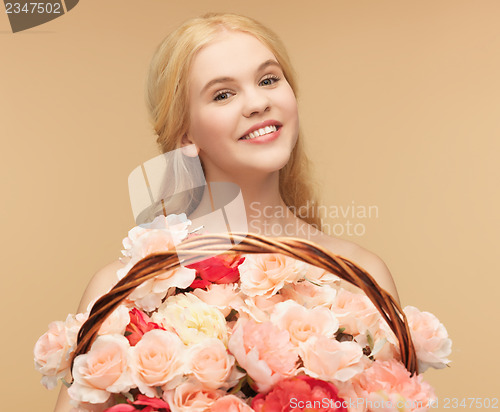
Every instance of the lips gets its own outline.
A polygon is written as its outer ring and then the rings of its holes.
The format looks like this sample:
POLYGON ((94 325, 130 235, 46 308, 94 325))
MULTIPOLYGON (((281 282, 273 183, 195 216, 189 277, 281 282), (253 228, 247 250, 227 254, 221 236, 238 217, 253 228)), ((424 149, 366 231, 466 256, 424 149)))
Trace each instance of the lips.
POLYGON ((240 140, 244 138, 250 134, 260 129, 271 126, 275 126, 278 130, 281 128, 282 124, 281 122, 274 120, 266 120, 268 121, 261 122, 254 125, 246 131, 245 132, 239 139, 240 140))

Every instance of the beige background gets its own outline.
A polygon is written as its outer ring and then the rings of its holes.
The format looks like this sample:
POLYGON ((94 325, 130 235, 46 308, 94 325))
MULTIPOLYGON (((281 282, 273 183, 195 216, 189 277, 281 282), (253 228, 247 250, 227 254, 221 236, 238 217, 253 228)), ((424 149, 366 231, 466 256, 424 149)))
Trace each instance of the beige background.
MULTIPOLYGON (((202 1, 164 1, 86 0, 63 17, 27 31, 12 35, 5 13, 0 15, 0 86, 1 184, 2 317, 1 364, 2 410, 51 410, 57 393, 44 390, 32 362, 32 347, 51 320, 62 319, 76 308, 85 285, 96 270, 119 256, 122 239, 134 224, 128 197, 127 177, 133 168, 157 154, 143 99, 145 74, 154 48, 167 33, 185 19, 209 11, 234 11, 254 17, 273 28, 284 39, 299 76, 301 123, 326 206, 377 206, 378 217, 349 219, 351 224, 362 224, 364 236, 343 235, 380 255, 392 271, 403 305, 413 305, 437 315, 446 326, 454 343, 451 368, 425 373, 426 379, 435 386, 441 402, 450 397, 498 397, 499 288, 498 249, 499 217, 498 166, 500 123, 500 4, 497 0, 375 1, 212 1, 209 7, 202 1)), ((329 228, 347 226, 349 218, 328 221, 329 228)))

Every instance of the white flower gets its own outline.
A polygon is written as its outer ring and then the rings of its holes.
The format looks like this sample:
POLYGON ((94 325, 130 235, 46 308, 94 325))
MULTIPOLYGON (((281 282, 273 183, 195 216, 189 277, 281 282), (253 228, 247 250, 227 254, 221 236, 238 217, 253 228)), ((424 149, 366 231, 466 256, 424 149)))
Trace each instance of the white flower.
POLYGON ((224 316, 220 310, 205 303, 191 293, 187 293, 169 297, 165 301, 151 317, 152 321, 161 325, 167 329, 173 328, 186 345, 192 345, 201 342, 205 339, 210 338, 216 338, 220 340, 227 346, 228 338, 227 324, 224 316))
MULTIPOLYGON (((138 261, 151 254, 175 249, 176 245, 186 238, 191 221, 187 219, 185 214, 177 215, 173 214, 166 217, 162 215, 155 218, 153 222, 137 226, 130 230, 127 237, 122 241, 125 249, 121 251, 126 258, 122 261, 126 265, 117 271, 118 278, 122 279, 138 261)), ((187 288, 194 280, 196 273, 194 269, 181 267, 170 271, 164 272, 156 277, 143 283, 132 292, 129 298, 139 308, 149 312, 155 310, 168 293, 169 289, 174 287, 187 288)))

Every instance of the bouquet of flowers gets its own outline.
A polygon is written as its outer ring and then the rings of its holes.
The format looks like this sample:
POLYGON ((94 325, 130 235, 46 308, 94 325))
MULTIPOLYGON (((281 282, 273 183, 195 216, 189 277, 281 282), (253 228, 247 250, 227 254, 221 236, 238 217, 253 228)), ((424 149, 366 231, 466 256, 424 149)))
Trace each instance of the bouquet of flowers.
MULTIPOLYGON (((77 411, 98 411, 121 412, 138 410, 147 411, 235 411, 424 411, 431 407, 435 397, 432 387, 419 375, 410 373, 403 363, 403 354, 398 339, 380 311, 366 295, 348 290, 339 277, 319 267, 279 253, 232 254, 214 256, 156 274, 129 291, 112 312, 98 323, 86 322, 87 326, 98 328, 87 352, 82 354, 77 347, 77 337, 90 312, 68 316, 66 320, 51 323, 48 330, 35 344, 35 367, 43 375, 41 383, 51 390, 60 379, 69 386, 68 392, 77 411), (69 384, 63 380, 71 369, 73 382, 69 384)), ((116 273, 120 280, 147 257, 172 250, 184 240, 199 235, 187 230, 191 222, 183 214, 157 217, 151 224, 134 227, 123 241, 124 267, 116 273)), ((421 373, 429 367, 444 368, 449 362, 451 343, 445 328, 434 315, 407 305, 403 310, 421 373)))

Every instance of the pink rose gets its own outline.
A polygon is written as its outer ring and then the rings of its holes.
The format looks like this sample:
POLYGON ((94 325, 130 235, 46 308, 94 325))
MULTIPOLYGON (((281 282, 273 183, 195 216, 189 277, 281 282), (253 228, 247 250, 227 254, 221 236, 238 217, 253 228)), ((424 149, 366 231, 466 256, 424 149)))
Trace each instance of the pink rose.
POLYGON ((389 360, 393 359, 400 360, 401 358, 398 340, 384 319, 380 318, 375 327, 368 333, 356 336, 356 341, 363 349, 367 346, 371 346, 370 358, 372 355, 375 360, 389 360), (370 343, 369 336, 372 338, 370 343))
POLYGON ((232 309, 238 310, 243 304, 242 298, 237 290, 237 284, 218 284, 212 283, 204 290, 200 288, 195 289, 192 293, 204 302, 219 309, 223 313, 225 317, 228 316, 232 309))
MULTIPOLYGON (((122 241, 125 248, 122 252, 125 257, 121 259, 126 265, 117 271, 118 279, 122 279, 138 261, 151 254, 171 250, 186 237, 188 232, 187 228, 191 223, 184 214, 176 215, 172 214, 166 217, 162 215, 157 217, 151 223, 137 226, 130 230, 127 237, 122 241)), ((170 287, 186 288, 194 280, 195 272, 184 267, 172 271, 168 271, 151 280, 145 282, 133 291, 129 298, 133 302, 140 308, 146 311, 151 311, 158 307, 170 287)))
MULTIPOLYGON (((429 402, 435 400, 435 395, 433 389, 428 383, 424 382, 421 375, 415 375, 410 378, 410 374, 401 362, 394 360, 388 361, 376 361, 362 373, 354 377, 350 385, 346 385, 347 390, 340 388, 342 395, 346 398, 354 398, 353 403, 356 404, 356 398, 360 398, 364 400, 365 405, 384 404, 380 401, 391 401, 395 407, 391 410, 402 410, 407 411, 426 410, 429 402)), ((377 409, 370 407, 370 411, 383 410, 388 409, 377 409)), ((366 410, 366 408, 361 408, 361 410, 366 410)))
POLYGON ((34 348, 35 368, 44 375, 41 382, 48 389, 53 389, 57 384, 57 379, 64 377, 69 370, 72 345, 68 340, 65 324, 61 321, 57 321, 49 324, 48 331, 39 338, 36 343, 34 348))
POLYGON ((130 321, 126 328, 125 333, 128 340, 131 346, 135 346, 140 340, 145 333, 151 330, 158 329, 166 330, 158 324, 151 322, 149 317, 145 313, 141 311, 134 307, 129 313, 129 319, 130 321))
POLYGON ((75 347, 76 347, 78 333, 83 323, 87 320, 89 315, 89 311, 85 312, 74 315, 69 314, 66 319, 65 324, 66 332, 69 343, 75 347))
POLYGON ((75 358, 72 372, 74 380, 72 386, 68 389, 68 393, 72 399, 82 402, 98 403, 102 403, 107 401, 111 393, 127 392, 133 385, 129 373, 127 359, 129 344, 125 337, 118 335, 102 335, 97 338, 88 353, 80 355, 75 358))
POLYGON ((240 276, 238 268, 245 258, 238 255, 222 255, 214 256, 186 266, 188 268, 196 270, 197 279, 191 285, 192 288, 204 288, 213 283, 219 284, 234 283, 238 281, 240 276))
POLYGON ((35 368, 44 375, 40 382, 48 389, 54 389, 57 385, 57 380, 64 377, 69 371, 70 364, 70 360, 76 346, 77 336, 79 329, 88 317, 88 313, 75 315, 69 314, 64 322, 59 321, 51 323, 47 332, 38 339, 34 348, 34 354, 35 368))
POLYGON ((270 322, 258 323, 240 317, 229 340, 228 348, 235 357, 239 365, 246 370, 248 374, 254 381, 259 391, 267 391, 277 382, 281 379, 295 375, 296 370, 296 364, 298 360, 298 356, 297 351, 290 341, 290 337, 288 331, 281 331, 270 322))
POLYGON ((125 305, 121 305, 111 313, 105 320, 101 326, 99 330, 99 335, 112 334, 124 334, 126 327, 130 320, 129 313, 129 309, 125 305))
POLYGON ((129 242, 124 253, 126 255, 130 257, 131 261, 137 262, 143 258, 149 255, 157 252, 161 252, 174 249, 179 240, 172 236, 172 234, 169 230, 161 229, 144 229, 139 226, 135 226, 129 233, 129 242), (131 239, 130 236, 132 232, 135 232, 131 239))
POLYGON ((219 339, 209 338, 189 348, 188 357, 188 367, 196 379, 205 387, 211 389, 215 389, 222 388, 226 389, 236 385, 239 379, 244 375, 236 370, 234 357, 228 353, 224 344, 219 339))
POLYGON ((269 321, 271 315, 274 310, 276 304, 277 304, 286 300, 281 294, 277 294, 270 297, 264 296, 256 296, 250 297, 245 299, 245 304, 239 308, 240 315, 245 314, 251 318, 258 322, 264 322, 269 321))
POLYGON ((182 380, 183 375, 186 370, 185 347, 181 340, 175 333, 163 330, 155 329, 145 333, 142 338, 134 347, 130 348, 130 360, 132 379, 142 393, 150 397, 155 397, 156 393, 156 387, 162 387, 165 391, 174 387, 182 380))
POLYGON ((239 269, 240 273, 241 287, 242 291, 249 296, 271 296, 277 293, 286 284, 294 282, 301 278, 303 274, 302 269, 302 263, 296 260, 280 254, 260 254, 248 256, 239 269))
POLYGON ((128 232, 128 236, 123 241, 123 245, 125 249, 121 252, 126 256, 137 261, 151 253, 158 251, 164 251, 170 249, 183 240, 188 234, 188 227, 192 222, 187 219, 185 214, 176 215, 172 214, 165 217, 164 215, 157 216, 151 223, 139 225, 133 228, 128 232))
POLYGON ((338 328, 338 322, 332 312, 326 308, 321 306, 310 309, 306 308, 292 300, 288 300, 277 304, 271 317, 271 322, 283 330, 287 330, 290 335, 291 342, 296 345, 303 343, 315 335, 323 335, 327 337, 332 337, 338 328))
POLYGON ((410 306, 404 307, 415 348, 419 367, 419 372, 422 373, 430 367, 439 369, 443 368, 451 361, 446 358, 451 354, 452 341, 448 337, 447 331, 443 324, 432 313, 419 311, 417 308, 410 306))
POLYGON ((319 285, 332 285, 334 284, 339 285, 341 280, 340 278, 332 273, 321 268, 310 264, 305 264, 304 269, 305 275, 305 279, 319 285))
POLYGON ((333 384, 306 376, 297 376, 292 378, 278 382, 269 393, 257 395, 252 402, 252 406, 256 412, 274 411, 287 412, 301 411, 318 412, 348 412, 343 403, 343 399, 338 396, 338 392, 333 384))
POLYGON ((315 285, 307 281, 303 281, 301 282, 295 283, 285 286, 280 292, 286 299, 290 299, 307 308, 314 308, 318 306, 323 306, 327 308, 330 308, 335 300, 337 292, 334 288, 328 285, 320 286, 315 285))
POLYGON ((253 412, 254 410, 239 398, 233 395, 226 395, 216 400, 216 402, 210 407, 210 412, 253 412))
POLYGON ((173 412, 182 412, 186 411, 193 412, 208 412, 215 401, 226 393, 222 391, 215 391, 204 387, 198 383, 187 381, 177 386, 174 390, 170 390, 164 393, 164 398, 170 406, 173 412))
POLYGON ((366 295, 363 294, 353 293, 344 289, 339 289, 336 299, 331 309, 335 314, 340 323, 340 327, 346 328, 344 332, 355 336, 359 334, 364 334, 366 331, 376 327, 378 321, 381 317, 377 309, 366 295))
POLYGON ((302 371, 308 375, 317 378, 325 380, 330 380, 347 381, 357 374, 364 370, 366 364, 363 359, 363 353, 361 347, 355 342, 346 341, 342 342, 319 335, 316 335, 307 340, 308 341, 300 346, 302 359, 304 365, 302 371))
POLYGON ((169 270, 161 273, 155 277, 141 284, 127 298, 134 302, 136 306, 146 311, 150 312, 156 309, 161 304, 163 299, 167 294, 171 288, 177 288, 184 289, 190 286, 195 278, 196 273, 195 270, 181 266, 172 270, 169 270))

